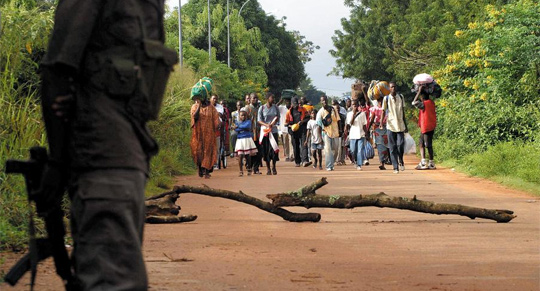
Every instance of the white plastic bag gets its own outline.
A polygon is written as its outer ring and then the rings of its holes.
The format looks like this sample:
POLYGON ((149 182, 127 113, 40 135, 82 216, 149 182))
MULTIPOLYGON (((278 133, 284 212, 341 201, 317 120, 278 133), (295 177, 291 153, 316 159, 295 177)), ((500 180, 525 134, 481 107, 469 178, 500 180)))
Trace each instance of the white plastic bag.
POLYGON ((405 133, 404 136, 405 141, 404 150, 404 154, 416 154, 416 146, 415 141, 412 136, 408 133, 405 133))
POLYGON ((420 85, 432 83, 434 80, 434 79, 431 75, 424 73, 416 75, 413 79, 413 83, 417 85, 420 85))

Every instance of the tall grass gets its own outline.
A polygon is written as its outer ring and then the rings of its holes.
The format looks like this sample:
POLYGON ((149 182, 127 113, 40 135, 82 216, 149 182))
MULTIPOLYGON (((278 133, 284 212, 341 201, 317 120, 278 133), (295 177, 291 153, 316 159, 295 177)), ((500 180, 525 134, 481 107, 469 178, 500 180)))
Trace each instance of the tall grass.
MULTIPOLYGON (((37 97, 39 85, 37 71, 39 57, 43 52, 49 30, 52 24, 52 11, 42 11, 33 8, 27 9, 21 5, 15 5, 15 1, 2 6, 2 19, 0 35, 0 168, 4 167, 5 162, 8 158, 21 159, 27 159, 29 147, 45 144, 45 137, 37 97)), ((24 247, 26 240, 28 209, 22 176, 8 175, 1 169, 0 174, 0 249, 18 249, 24 247)))
POLYGON ((488 148, 484 151, 476 151, 467 142, 456 140, 435 140, 434 145, 437 160, 442 160, 444 165, 450 167, 454 167, 458 170, 468 174, 493 180, 507 186, 529 192, 540 196, 540 150, 538 142, 502 142, 488 148))
POLYGON ((160 149, 158 155, 153 158, 151 162, 151 172, 146 191, 148 195, 155 194, 172 187, 174 180, 174 176, 185 174, 192 174, 194 171, 194 165, 192 161, 190 150, 190 139, 191 135, 190 120, 190 109, 191 107, 190 94, 191 87, 199 80, 191 69, 185 68, 181 69, 177 67, 170 77, 163 105, 158 120, 150 123, 149 127, 152 133, 158 142, 160 149))
MULTIPOLYGON (((27 159, 29 148, 46 145, 46 139, 39 102, 39 78, 37 71, 41 57, 44 53, 48 35, 53 23, 53 9, 27 8, 13 1, 2 6, 2 19, 0 35, 0 168, 3 168, 7 159, 27 159)), ((190 105, 189 95, 191 87, 198 79, 190 69, 177 69, 171 76, 159 120, 148 124, 161 149, 158 155, 151 160, 151 174, 146 193, 152 194, 162 191, 162 188, 170 188, 176 175, 193 173, 194 169, 189 149, 190 131, 190 105)), ((0 169, 0 249, 20 249, 26 247, 29 208, 27 204, 23 178, 17 175, 7 175, 0 169)))

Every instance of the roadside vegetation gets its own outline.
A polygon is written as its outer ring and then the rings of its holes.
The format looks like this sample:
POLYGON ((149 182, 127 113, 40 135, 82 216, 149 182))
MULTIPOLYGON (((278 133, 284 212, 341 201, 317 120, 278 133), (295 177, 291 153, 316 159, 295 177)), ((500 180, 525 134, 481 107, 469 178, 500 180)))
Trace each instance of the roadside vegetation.
MULTIPOLYGON (((231 8, 231 66, 227 66, 226 47, 226 18, 225 1, 212 1, 212 34, 213 44, 210 63, 207 48, 207 17, 206 2, 193 0, 183 7, 184 57, 184 67, 177 66, 171 76, 159 119, 149 123, 149 127, 160 146, 160 153, 151 161, 151 175, 146 188, 147 195, 155 194, 174 186, 174 176, 194 173, 194 168, 190 152, 190 89, 202 76, 210 76, 214 81, 214 92, 227 102, 239 99, 248 92, 263 94, 268 90, 279 94, 283 88, 298 88, 302 82, 304 88, 316 90, 304 73, 304 64, 316 47, 297 32, 287 30, 281 21, 266 14, 257 1, 251 1, 244 9, 246 18, 238 16, 239 3, 233 4, 231 8)), ((0 146, 0 168, 4 166, 6 159, 28 159, 28 149, 34 146, 46 146, 46 137, 41 119, 41 111, 39 101, 39 63, 45 52, 54 17, 54 1, 44 0, 0 0, 1 19, 0 28, 0 146)), ((0 170, 0 250, 17 250, 25 248, 27 241, 28 208, 23 178, 18 175, 7 175, 0 170)), ((165 16, 166 44, 178 51, 178 15, 176 9, 169 9, 165 16)), ((42 231, 42 224, 38 224, 38 232, 42 231)))
POLYGON ((511 1, 493 1, 485 0, 460 3, 450 0, 439 0, 428 3, 414 0, 408 1, 383 0, 377 1, 347 1, 352 11, 350 18, 343 21, 344 31, 337 32, 334 38, 336 50, 332 52, 338 59, 334 73, 360 79, 395 79, 411 100, 413 95, 408 92, 414 76, 419 73, 431 73, 443 89, 442 98, 436 100, 438 120, 435 136, 434 147, 437 161, 472 175, 489 178, 510 186, 540 194, 540 94, 540 6, 538 1, 525 0, 511 1))

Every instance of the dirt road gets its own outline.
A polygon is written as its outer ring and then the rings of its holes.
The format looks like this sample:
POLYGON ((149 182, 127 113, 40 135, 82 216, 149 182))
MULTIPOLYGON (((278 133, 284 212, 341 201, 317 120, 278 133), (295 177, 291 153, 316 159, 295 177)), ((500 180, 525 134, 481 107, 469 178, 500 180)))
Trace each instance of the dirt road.
MULTIPOLYGON (((412 156, 406 159, 407 170, 397 175, 388 170, 381 171, 374 165, 365 167, 364 171, 357 171, 351 166, 342 166, 331 172, 296 167, 291 163, 282 161, 278 163, 278 176, 239 176, 236 163, 231 164, 228 169, 215 172, 211 179, 206 180, 191 176, 178 178, 178 184, 202 185, 232 190, 239 190, 262 199, 268 194, 296 189, 321 177, 328 177, 329 184, 319 191, 320 194, 369 194, 383 191, 390 195, 411 197, 416 194, 419 199, 489 208, 513 209, 518 217, 509 223, 501 224, 481 219, 473 220, 458 216, 439 216, 392 209, 360 208, 349 210, 310 209, 323 215, 320 223, 292 223, 248 205, 222 199, 186 194, 179 199, 183 214, 196 214, 200 217, 195 222, 175 225, 147 225, 145 235, 145 253, 151 290, 329 290, 333 289, 354 290, 540 290, 540 198, 510 190, 491 182, 455 173, 448 169, 429 171, 411 170, 418 161, 412 156)), ((38 290, 58 290, 59 283, 52 273, 42 269, 38 279, 38 290)), ((12 290, 3 284, 0 289, 12 290)), ((17 290, 28 289, 22 285, 17 290)), ((294 208, 299 212, 308 210, 294 208)))

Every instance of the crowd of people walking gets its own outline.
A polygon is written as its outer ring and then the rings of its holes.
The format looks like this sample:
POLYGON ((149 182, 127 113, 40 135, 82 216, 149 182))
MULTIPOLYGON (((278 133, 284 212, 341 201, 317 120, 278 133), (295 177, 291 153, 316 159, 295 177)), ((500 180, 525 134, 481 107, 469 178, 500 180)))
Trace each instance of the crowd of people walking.
MULTIPOLYGON (((347 158, 358 171, 369 165, 376 149, 378 153, 378 168, 383 171, 391 164, 394 173, 405 171, 405 164, 403 159, 405 147, 405 135, 408 131, 407 121, 405 117, 405 99, 397 90, 396 83, 389 82, 390 94, 373 102, 368 98, 365 85, 359 98, 352 99, 348 98, 340 102, 334 99, 331 103, 328 97, 324 95, 320 97, 319 110, 304 97, 281 98, 277 103, 274 94, 268 92, 261 103, 256 93, 246 94, 244 100, 238 100, 235 104, 236 110, 230 112, 225 103, 215 94, 209 99, 195 97, 191 112, 192 137, 191 144, 193 158, 199 169, 199 176, 209 178, 213 171, 221 168, 220 158, 237 157, 239 161, 239 176, 244 176, 244 168, 248 175, 278 175, 277 165, 280 160, 280 142, 282 146, 284 161, 294 163, 296 167, 310 167, 320 170, 334 171, 336 165, 345 165, 347 158), (266 165, 266 171, 261 171, 266 165)), ((432 140, 436 124, 435 103, 419 90, 412 104, 419 109, 419 125, 421 132, 419 142, 422 159, 416 170, 434 169, 432 140), (429 161, 425 158, 425 149, 428 149, 429 161)))

